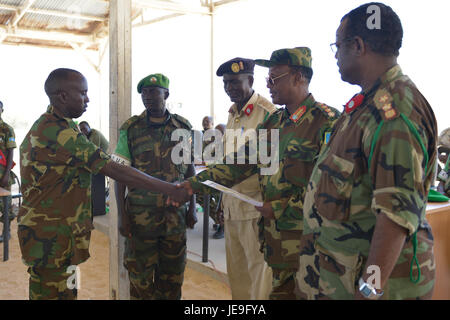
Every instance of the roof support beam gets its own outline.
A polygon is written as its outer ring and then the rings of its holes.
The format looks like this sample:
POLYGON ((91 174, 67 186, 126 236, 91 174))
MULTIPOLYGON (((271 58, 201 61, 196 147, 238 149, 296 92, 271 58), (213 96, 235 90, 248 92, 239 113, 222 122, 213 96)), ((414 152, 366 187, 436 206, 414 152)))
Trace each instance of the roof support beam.
POLYGON ((185 14, 179 13, 174 13, 172 14, 171 14, 153 19, 145 21, 139 23, 133 24, 133 27, 140 27, 159 22, 166 20, 184 15, 185 14))
MULTIPOLYGON (((82 14, 72 13, 63 11, 53 10, 48 10, 36 8, 29 8, 25 11, 28 13, 47 15, 59 17, 64 17, 74 19, 79 19, 91 21, 104 21, 108 19, 105 17, 93 16, 82 14)), ((16 13, 20 11, 20 8, 15 6, 0 4, 0 9, 4 10, 15 11, 16 13)))
POLYGON ((27 11, 33 4, 36 0, 28 0, 26 1, 25 1, 24 5, 17 10, 12 22, 11 25, 13 27, 17 26, 18 22, 20 21, 27 11))
MULTIPOLYGON (((40 29, 11 28, 9 28, 0 26, 0 30, 3 30, 5 33, 6 37, 12 37, 30 39, 38 40, 55 41, 65 42, 84 43, 89 45, 93 45, 97 43, 93 37, 89 35, 79 35, 67 32, 49 31, 43 31, 40 29)), ((4 32, 0 31, 0 34, 4 32)))
POLYGON ((138 7, 145 8, 163 10, 180 13, 185 14, 192 14, 209 15, 211 14, 208 8, 186 6, 169 2, 157 0, 133 0, 133 4, 138 7))
POLYGON ((100 65, 93 62, 86 52, 86 48, 85 46, 81 46, 75 43, 71 42, 69 42, 70 46, 76 51, 83 56, 90 65, 99 73, 100 73, 100 65))

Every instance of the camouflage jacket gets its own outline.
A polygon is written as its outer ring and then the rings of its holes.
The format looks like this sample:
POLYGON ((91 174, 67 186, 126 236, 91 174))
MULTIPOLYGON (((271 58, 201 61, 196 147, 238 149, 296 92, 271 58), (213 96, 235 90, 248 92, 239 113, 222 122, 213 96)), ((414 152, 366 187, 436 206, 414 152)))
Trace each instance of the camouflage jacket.
POLYGON ((108 150, 109 146, 109 142, 101 132, 95 129, 91 129, 91 131, 89 135, 88 140, 95 144, 95 145, 99 147, 106 153, 108 150))
MULTIPOLYGON (((11 149, 16 148, 15 134, 13 128, 3 121, 0 116, 0 149, 5 157, 7 156, 8 149, 11 149)), ((0 179, 2 178, 5 171, 5 167, 2 165, 0 165, 0 179)), ((14 183, 13 178, 11 174, 9 181, 10 185, 14 183)), ((6 160, 5 158, 5 162, 6 164, 6 160)))
MULTIPOLYGON (((380 78, 372 89, 366 93, 362 104, 348 113, 344 113, 336 123, 328 145, 321 154, 313 171, 305 198, 304 235, 302 242, 301 265, 303 256, 317 249, 321 257, 319 261, 321 282, 331 290, 321 293, 333 298, 342 299, 350 298, 341 292, 343 288, 353 288, 368 255, 377 215, 382 212, 394 222, 408 230, 408 239, 392 274, 396 277, 406 279, 408 283, 414 285, 409 279, 410 264, 412 259, 412 248, 410 238, 418 229, 423 230, 416 235, 419 241, 418 254, 419 263, 425 265, 432 255, 432 237, 425 216, 428 192, 434 176, 436 157, 436 121, 431 107, 409 78, 402 74, 400 67, 396 65, 380 78), (335 288, 333 281, 322 279, 322 275, 336 273, 336 278, 348 273, 353 275, 349 282, 335 288), (313 233, 315 239, 312 243, 306 244, 304 239, 309 239, 313 233), (332 268, 332 263, 343 268, 340 272, 332 268), (322 272, 322 268, 333 271, 329 273, 322 272)), ((395 291, 398 286, 393 281, 389 298, 399 298, 395 291)), ((429 267, 422 267, 422 274, 426 280, 425 286, 430 286, 426 273, 429 267)), ((405 294, 414 297, 415 288, 405 294)), ((402 295, 409 290, 397 288, 397 293, 403 291, 402 295)))
MULTIPOLYGON (((263 165, 242 164, 226 165, 228 164, 214 165, 209 169, 190 179, 193 189, 207 191, 206 187, 198 181, 212 180, 229 187, 247 178, 253 174, 258 173, 264 202, 270 202, 274 211, 276 230, 281 231, 302 231, 303 198, 313 167, 321 148, 325 143, 332 126, 339 114, 337 110, 315 101, 312 95, 309 95, 295 113, 291 115, 286 108, 275 111, 258 129, 267 129, 267 149, 271 149, 271 129, 276 129, 279 136, 278 150, 279 154, 279 168, 273 175, 262 175, 260 170, 263 165)), ((279 257, 275 259, 268 259, 269 263, 282 263, 285 258, 279 257)), ((276 252, 280 254, 292 254, 292 252, 276 252)), ((260 154, 261 144, 257 150, 260 154)))
MULTIPOLYGON (((179 164, 174 164, 171 157, 173 148, 180 142, 171 140, 172 134, 176 129, 184 129, 191 132, 191 124, 181 116, 167 112, 167 119, 162 123, 152 123, 146 110, 141 115, 131 117, 121 126, 119 140, 113 156, 114 160, 131 166, 154 177, 168 182, 183 181, 188 170, 188 165, 183 163, 179 164)), ((177 211, 174 207, 165 206, 166 196, 160 193, 137 188, 129 188, 126 200, 127 212, 132 215, 132 228, 138 233, 157 233, 174 234, 185 230, 185 206, 180 207, 177 211)))
POLYGON ((23 202, 19 212, 19 228, 18 232, 23 261, 29 266, 55 268, 78 264, 86 260, 89 256, 89 244, 90 232, 93 228, 91 206, 91 174, 96 174, 110 161, 110 157, 89 141, 79 130, 71 118, 61 118, 54 113, 53 107, 49 106, 47 110, 33 125, 20 146, 20 167, 23 198, 23 202))

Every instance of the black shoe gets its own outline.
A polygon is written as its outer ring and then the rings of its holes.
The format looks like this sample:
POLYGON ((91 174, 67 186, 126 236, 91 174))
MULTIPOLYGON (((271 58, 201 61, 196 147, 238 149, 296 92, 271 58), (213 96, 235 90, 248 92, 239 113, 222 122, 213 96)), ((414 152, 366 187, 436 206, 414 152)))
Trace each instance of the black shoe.
POLYGON ((224 238, 224 227, 223 225, 219 225, 219 226, 216 232, 214 233, 213 238, 216 239, 220 239, 224 238))

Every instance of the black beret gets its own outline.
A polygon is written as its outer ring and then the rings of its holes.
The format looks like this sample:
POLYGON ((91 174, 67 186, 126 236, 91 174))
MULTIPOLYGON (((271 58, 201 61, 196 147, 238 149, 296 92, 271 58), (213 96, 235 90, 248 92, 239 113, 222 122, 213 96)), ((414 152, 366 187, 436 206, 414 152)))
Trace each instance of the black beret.
POLYGON ((223 74, 241 74, 246 73, 253 74, 255 65, 254 60, 250 59, 241 58, 237 57, 237 58, 232 59, 224 63, 218 68, 216 72, 217 76, 223 76, 223 74))

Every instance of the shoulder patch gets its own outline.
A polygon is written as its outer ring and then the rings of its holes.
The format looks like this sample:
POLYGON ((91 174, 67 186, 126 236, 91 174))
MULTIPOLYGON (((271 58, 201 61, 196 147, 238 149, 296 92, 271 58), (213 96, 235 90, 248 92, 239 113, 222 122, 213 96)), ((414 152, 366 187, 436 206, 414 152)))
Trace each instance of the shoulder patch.
POLYGON ((383 120, 388 121, 397 118, 400 114, 400 112, 396 109, 393 98, 389 91, 383 88, 384 89, 379 89, 376 93, 373 100, 376 108, 378 109, 383 120))
POLYGON ((189 121, 185 118, 177 114, 171 114, 174 119, 179 122, 190 130, 192 129, 192 126, 189 121))
POLYGON ((336 109, 325 104, 324 103, 316 102, 316 106, 325 114, 328 119, 336 119, 340 116, 340 112, 336 109))

